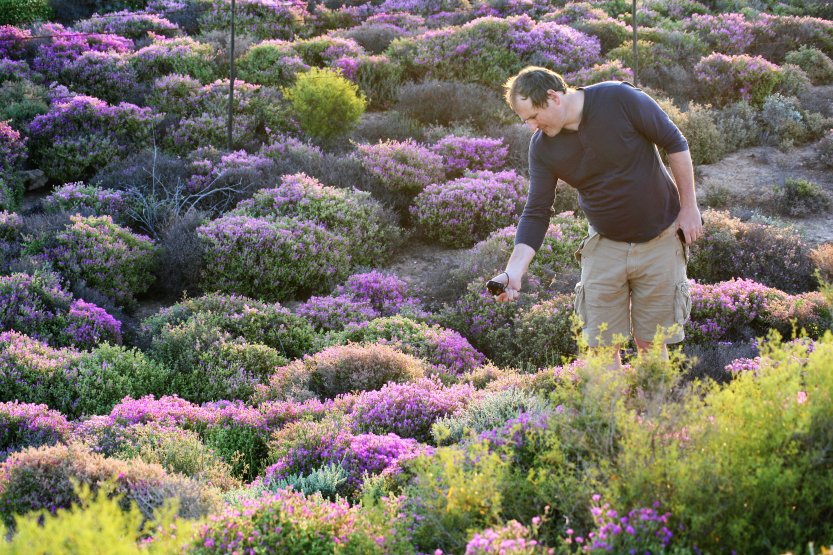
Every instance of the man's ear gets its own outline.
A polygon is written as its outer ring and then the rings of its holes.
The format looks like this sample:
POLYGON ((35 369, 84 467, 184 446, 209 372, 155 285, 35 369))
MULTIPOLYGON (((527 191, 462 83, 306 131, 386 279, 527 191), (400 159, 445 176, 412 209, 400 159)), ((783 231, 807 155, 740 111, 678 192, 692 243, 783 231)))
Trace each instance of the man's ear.
POLYGON ((561 100, 561 95, 557 94, 557 91, 556 91, 552 89, 548 89, 547 92, 547 97, 552 100, 557 104, 559 104, 561 100))

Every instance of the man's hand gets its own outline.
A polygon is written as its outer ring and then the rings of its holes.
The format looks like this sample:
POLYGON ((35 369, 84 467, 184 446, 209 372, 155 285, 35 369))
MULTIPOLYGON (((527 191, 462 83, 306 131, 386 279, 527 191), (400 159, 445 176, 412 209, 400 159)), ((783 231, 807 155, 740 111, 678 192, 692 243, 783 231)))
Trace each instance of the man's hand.
POLYGON ((677 230, 682 230, 685 236, 685 241, 686 245, 690 245, 704 234, 704 229, 702 221, 702 217, 698 208, 695 205, 694 207, 681 209, 675 223, 677 230))
POLYGON ((506 285, 506 290, 495 298, 496 301, 501 302, 515 301, 519 298, 521 285, 521 281, 520 277, 516 277, 507 272, 502 272, 502 273, 492 278, 492 280, 506 285))

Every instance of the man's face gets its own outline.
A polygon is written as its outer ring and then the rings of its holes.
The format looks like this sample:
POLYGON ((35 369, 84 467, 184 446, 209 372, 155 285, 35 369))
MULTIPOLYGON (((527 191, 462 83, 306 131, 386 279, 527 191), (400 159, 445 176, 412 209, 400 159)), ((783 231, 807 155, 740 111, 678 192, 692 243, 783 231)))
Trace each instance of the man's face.
POLYGON ((515 101, 515 112, 521 119, 533 132, 539 130, 548 136, 552 137, 558 134, 561 130, 564 124, 564 113, 563 93, 549 90, 547 97, 547 104, 543 107, 534 107, 530 99, 518 98, 515 101))

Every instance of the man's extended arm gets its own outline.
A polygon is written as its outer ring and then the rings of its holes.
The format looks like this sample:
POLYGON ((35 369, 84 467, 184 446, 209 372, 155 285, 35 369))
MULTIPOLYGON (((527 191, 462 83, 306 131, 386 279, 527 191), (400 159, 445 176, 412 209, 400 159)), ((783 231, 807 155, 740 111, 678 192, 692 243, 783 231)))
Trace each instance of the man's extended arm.
POLYGON ((679 193, 681 209, 676 221, 677 227, 684 231, 688 245, 694 242, 703 232, 701 216, 697 203, 694 182, 693 165, 689 149, 674 153, 668 155, 671 171, 679 193))

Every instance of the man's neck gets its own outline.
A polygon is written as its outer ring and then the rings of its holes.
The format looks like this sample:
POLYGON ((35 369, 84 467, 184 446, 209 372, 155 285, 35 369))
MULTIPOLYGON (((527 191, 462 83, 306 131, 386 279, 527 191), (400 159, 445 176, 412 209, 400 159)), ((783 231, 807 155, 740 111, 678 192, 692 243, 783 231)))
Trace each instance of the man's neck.
POLYGON ((567 120, 564 125, 564 128, 573 131, 577 131, 581 122, 585 95, 583 90, 578 90, 572 89, 564 97, 564 101, 566 104, 566 109, 568 116, 567 120))

